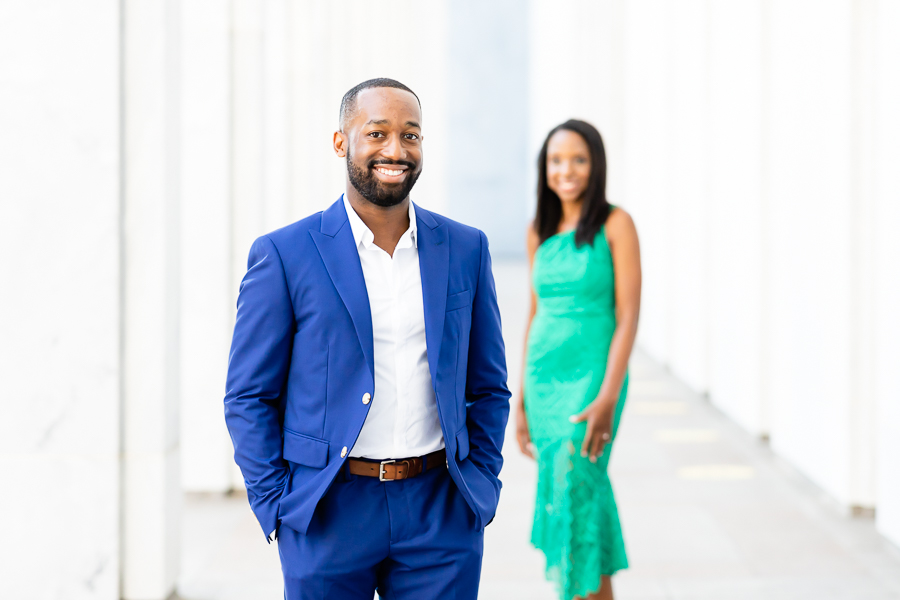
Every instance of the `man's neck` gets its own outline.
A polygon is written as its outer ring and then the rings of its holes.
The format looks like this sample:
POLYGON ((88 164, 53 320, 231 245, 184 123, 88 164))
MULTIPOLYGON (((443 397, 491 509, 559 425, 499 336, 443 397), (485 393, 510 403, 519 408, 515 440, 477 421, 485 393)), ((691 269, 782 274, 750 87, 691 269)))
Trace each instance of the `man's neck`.
POLYGON ((398 204, 390 207, 383 207, 375 205, 361 196, 355 188, 348 186, 346 196, 352 207, 363 222, 372 232, 374 236, 374 243, 392 256, 397 244, 402 236, 410 228, 409 215, 409 196, 398 204))

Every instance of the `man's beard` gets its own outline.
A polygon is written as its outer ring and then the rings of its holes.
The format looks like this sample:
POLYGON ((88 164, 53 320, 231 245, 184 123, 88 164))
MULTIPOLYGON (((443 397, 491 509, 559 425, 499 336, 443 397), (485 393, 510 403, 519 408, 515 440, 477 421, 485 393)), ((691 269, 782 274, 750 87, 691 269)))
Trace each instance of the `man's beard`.
POLYGON ((392 207, 402 202, 409 194, 422 171, 416 171, 416 163, 405 161, 374 160, 369 162, 367 170, 363 170, 356 166, 348 150, 347 159, 348 178, 351 184, 363 198, 380 207, 392 207), (391 165, 403 165, 408 167, 407 175, 403 182, 392 189, 387 189, 382 182, 378 181, 373 171, 375 166, 380 164, 391 165))

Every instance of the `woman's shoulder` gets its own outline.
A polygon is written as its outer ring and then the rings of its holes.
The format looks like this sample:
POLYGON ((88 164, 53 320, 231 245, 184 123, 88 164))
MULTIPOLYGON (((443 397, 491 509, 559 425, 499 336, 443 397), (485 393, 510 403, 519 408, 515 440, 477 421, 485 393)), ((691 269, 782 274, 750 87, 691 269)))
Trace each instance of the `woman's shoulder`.
POLYGON ((535 221, 531 221, 528 225, 526 231, 526 243, 528 254, 533 256, 540 244, 540 237, 536 229, 536 225, 535 221))
POLYGON ((633 220, 630 214, 623 208, 616 206, 612 206, 606 222, 605 227, 608 239, 612 240, 619 237, 636 235, 636 228, 633 220))

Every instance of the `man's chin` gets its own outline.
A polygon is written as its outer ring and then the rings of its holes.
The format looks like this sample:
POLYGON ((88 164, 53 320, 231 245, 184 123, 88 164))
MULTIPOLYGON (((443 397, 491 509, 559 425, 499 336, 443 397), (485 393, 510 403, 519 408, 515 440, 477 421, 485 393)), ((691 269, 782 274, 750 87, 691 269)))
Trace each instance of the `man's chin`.
POLYGON ((408 195, 396 195, 398 196, 391 195, 387 196, 379 195, 374 198, 366 198, 368 201, 377 206, 385 208, 389 208, 401 204, 408 195))

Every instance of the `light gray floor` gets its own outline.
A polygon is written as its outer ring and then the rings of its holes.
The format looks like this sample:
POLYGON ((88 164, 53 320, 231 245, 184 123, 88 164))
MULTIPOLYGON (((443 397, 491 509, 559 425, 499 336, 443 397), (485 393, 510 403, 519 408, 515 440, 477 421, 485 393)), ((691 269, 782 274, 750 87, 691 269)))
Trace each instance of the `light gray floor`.
MULTIPOLYGON (((631 363, 632 384, 611 466, 612 481, 617 495, 631 567, 613 580, 618 600, 789 600, 900 600, 900 553, 874 531, 872 519, 843 516, 827 497, 771 454, 765 444, 751 438, 639 351, 631 363)), ((236 600, 282 598, 277 548, 267 545, 242 495, 227 498, 192 496, 186 500, 182 574, 178 593, 186 600, 236 600)), ((517 453, 511 421, 504 450, 503 491, 497 517, 486 532, 481 599, 551 600, 557 597, 552 586, 543 579, 543 557, 528 545, 535 478, 534 463, 517 453)), ((511 388, 519 388, 522 344, 528 290, 522 263, 501 263, 495 266, 509 360, 511 388)))

